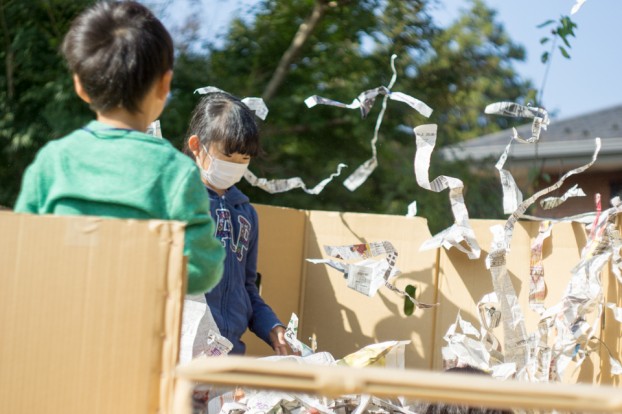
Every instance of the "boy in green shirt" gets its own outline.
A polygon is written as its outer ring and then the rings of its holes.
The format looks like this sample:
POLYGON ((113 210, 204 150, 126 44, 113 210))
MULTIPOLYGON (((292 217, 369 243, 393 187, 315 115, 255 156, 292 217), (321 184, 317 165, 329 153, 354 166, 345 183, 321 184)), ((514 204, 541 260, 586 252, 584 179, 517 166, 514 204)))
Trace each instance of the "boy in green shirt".
POLYGON ((144 131, 162 112, 170 87, 174 57, 172 39, 160 21, 145 6, 132 1, 122 2, 99 2, 81 14, 73 23, 63 42, 62 50, 72 73, 76 92, 96 114, 96 120, 62 138, 45 145, 25 172, 15 211, 35 214, 92 215, 124 218, 177 220, 186 222, 184 253, 188 255, 188 294, 210 291, 221 280, 225 253, 220 242, 214 236, 214 224, 209 212, 209 200, 203 188, 197 166, 167 141, 148 135, 144 131))

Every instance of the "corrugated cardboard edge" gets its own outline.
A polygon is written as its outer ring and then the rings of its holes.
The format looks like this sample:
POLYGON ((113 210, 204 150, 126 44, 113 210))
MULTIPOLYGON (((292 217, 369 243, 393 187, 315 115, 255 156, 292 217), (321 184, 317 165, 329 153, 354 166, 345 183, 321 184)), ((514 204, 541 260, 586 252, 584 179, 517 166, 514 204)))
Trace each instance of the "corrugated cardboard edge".
POLYGON ((173 413, 172 409, 173 393, 175 384, 174 371, 178 361, 181 330, 181 320, 183 301, 187 283, 187 260, 183 255, 185 228, 185 222, 169 221, 166 226, 162 226, 160 222, 154 222, 150 229, 159 234, 162 240, 168 243, 170 247, 168 251, 167 266, 168 270, 166 283, 165 302, 163 317, 162 347, 161 374, 159 404, 159 412, 166 413, 173 413), (185 260, 178 260, 182 256, 185 260))
POLYGON ((304 291, 307 281, 307 264, 305 258, 309 257, 308 251, 309 247, 309 230, 311 226, 310 219, 311 211, 305 210, 300 210, 305 214, 303 240, 303 259, 300 265, 301 282, 300 285, 301 287, 298 293, 298 298, 299 308, 296 313, 299 317, 299 327, 298 325, 299 332, 302 332, 304 325, 304 308, 305 296, 304 291))
MULTIPOLYGON (((303 254, 304 238, 307 212, 291 208, 270 206, 252 203, 256 210, 259 221, 258 227, 259 231, 257 266, 257 271, 262 275, 259 290, 260 295, 263 299, 272 309, 282 323, 287 325, 292 313, 299 314, 300 306, 300 295, 305 291, 300 284, 302 280, 301 267, 305 258, 303 254)), ((241 339, 246 345, 246 355, 260 357, 274 355, 274 350, 254 333, 247 329, 241 339)))
MULTIPOLYGON (((431 349, 431 354, 429 360, 429 364, 428 369, 433 370, 435 367, 435 362, 440 360, 442 366, 442 346, 434 346, 435 339, 437 338, 437 334, 439 314, 439 305, 428 311, 433 312, 433 317, 432 330, 430 338, 431 342, 429 345, 431 349)), ((439 304, 440 297, 440 289, 439 285, 440 275, 441 249, 436 249, 436 258, 433 271, 434 295, 434 304, 439 304)))
MULTIPOLYGON (((288 361, 277 362, 256 360, 246 357, 230 356, 225 358, 215 358, 208 360, 197 360, 178 368, 177 374, 187 387, 193 381, 220 386, 243 386, 255 389, 271 389, 334 396, 349 394, 363 394, 385 397, 403 396, 408 398, 433 402, 438 401, 494 408, 555 409, 570 410, 574 412, 620 413, 622 409, 622 396, 612 386, 597 386, 585 384, 536 383, 516 381, 499 381, 487 376, 471 375, 465 381, 465 374, 456 373, 434 372, 423 370, 403 370, 377 367, 357 368, 339 366, 333 367, 299 364, 288 361)), ((175 414, 190 413, 190 396, 188 388, 178 388, 179 410, 175 414)))

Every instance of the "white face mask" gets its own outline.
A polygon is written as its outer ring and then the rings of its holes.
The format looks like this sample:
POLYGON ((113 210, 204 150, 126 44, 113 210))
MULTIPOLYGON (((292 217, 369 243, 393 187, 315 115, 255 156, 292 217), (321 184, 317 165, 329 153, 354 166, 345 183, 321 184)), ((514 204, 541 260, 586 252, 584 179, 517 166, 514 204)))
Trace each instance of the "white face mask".
POLYGON ((248 167, 248 163, 241 164, 222 160, 213 157, 206 151, 207 154, 210 158, 210 164, 207 170, 201 168, 201 176, 215 188, 225 190, 232 186, 241 180, 248 167))

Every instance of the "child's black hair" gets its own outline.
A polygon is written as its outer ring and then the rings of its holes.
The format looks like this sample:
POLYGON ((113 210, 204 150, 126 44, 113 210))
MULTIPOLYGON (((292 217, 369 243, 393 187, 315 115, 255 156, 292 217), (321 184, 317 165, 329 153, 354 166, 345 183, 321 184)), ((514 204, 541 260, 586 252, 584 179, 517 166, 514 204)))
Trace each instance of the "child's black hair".
MULTIPOLYGON (((212 92, 203 96, 193 111, 187 135, 188 139, 191 135, 197 135, 204 146, 209 150, 210 144, 219 144, 219 150, 228 155, 238 153, 254 157, 260 154, 259 132, 254 113, 240 99, 224 92, 212 92)), ((187 141, 185 151, 188 155, 192 154, 188 149, 187 141)))
POLYGON ((138 113, 142 101, 157 79, 173 68, 174 58, 173 42, 169 33, 163 25, 148 8, 134 1, 124 1, 118 2, 100 1, 83 12, 74 20, 62 43, 62 51, 73 74, 77 75, 83 88, 91 101, 91 108, 96 111, 104 112, 120 106, 131 113, 138 113))

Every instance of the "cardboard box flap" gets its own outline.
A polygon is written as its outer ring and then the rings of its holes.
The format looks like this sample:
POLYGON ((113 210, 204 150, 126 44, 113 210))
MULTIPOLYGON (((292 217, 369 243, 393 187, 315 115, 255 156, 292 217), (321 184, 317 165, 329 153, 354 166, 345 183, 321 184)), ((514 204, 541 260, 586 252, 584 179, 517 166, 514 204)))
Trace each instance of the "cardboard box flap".
POLYGON ((319 394, 331 397, 348 394, 359 394, 389 397, 403 396, 410 399, 434 402, 440 401, 448 403, 497 408, 518 408, 542 410, 558 409, 579 412, 622 413, 622 396, 617 389, 609 386, 596 386, 581 384, 533 383, 514 381, 499 381, 486 376, 468 375, 467 381, 465 374, 433 372, 422 370, 402 370, 370 367, 360 368, 309 365, 286 361, 279 362, 256 360, 245 357, 223 357, 206 360, 196 360, 177 369, 178 381, 185 382, 177 388, 175 414, 190 414, 189 393, 191 389, 187 386, 193 381, 218 386, 243 386, 250 389, 275 389, 284 391, 319 394))
POLYGON ((182 296, 184 292, 183 263, 183 224, 172 222, 105 219, 94 217, 69 217, 0 213, 0 285, 0 331, 3 339, 0 343, 0 411, 13 413, 42 412, 85 413, 156 413, 165 405, 172 386, 170 376, 177 359, 182 296))
MULTIPOLYGON (((265 302, 271 307, 282 323, 287 324, 292 313, 300 313, 301 309, 302 276, 302 268, 304 264, 304 246, 308 212, 301 210, 257 204, 253 204, 258 214, 259 222, 259 239, 257 271, 261 274, 260 293, 265 302)), ((273 354, 273 350, 253 333, 247 330, 242 340, 247 346, 246 355, 263 356, 273 354)))

